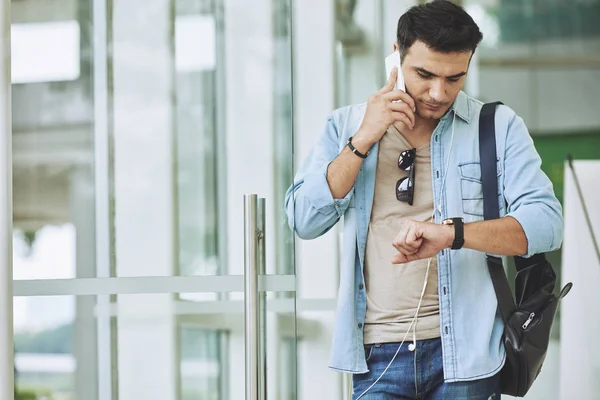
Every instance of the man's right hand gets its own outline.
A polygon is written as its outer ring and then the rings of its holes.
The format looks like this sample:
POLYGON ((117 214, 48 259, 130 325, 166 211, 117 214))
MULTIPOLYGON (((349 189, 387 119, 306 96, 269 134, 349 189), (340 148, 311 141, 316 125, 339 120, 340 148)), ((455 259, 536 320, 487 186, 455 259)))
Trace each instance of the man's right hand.
POLYGON ((381 139, 391 124, 398 122, 402 123, 406 129, 412 130, 415 123, 415 103, 411 96, 401 90, 394 90, 398 74, 398 70, 394 68, 385 86, 379 91, 371 96, 368 100, 366 111, 362 124, 353 139, 354 146, 360 151, 366 152, 373 145, 381 139))

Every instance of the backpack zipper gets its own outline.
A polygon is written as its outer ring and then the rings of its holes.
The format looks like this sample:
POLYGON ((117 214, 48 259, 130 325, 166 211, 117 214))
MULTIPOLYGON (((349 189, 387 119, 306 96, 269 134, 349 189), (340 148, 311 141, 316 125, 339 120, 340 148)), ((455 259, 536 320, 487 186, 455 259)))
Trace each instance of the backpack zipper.
POLYGON ((527 328, 530 324, 535 316, 535 314, 533 311, 529 316, 528 318, 522 326, 523 329, 527 329, 527 328))

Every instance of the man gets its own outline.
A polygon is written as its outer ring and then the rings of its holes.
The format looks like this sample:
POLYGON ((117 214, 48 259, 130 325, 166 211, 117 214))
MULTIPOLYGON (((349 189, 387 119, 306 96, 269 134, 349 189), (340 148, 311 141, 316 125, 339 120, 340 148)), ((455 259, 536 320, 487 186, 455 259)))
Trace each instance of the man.
POLYGON ((482 35, 477 25, 463 9, 449 1, 438 0, 412 8, 399 19, 395 49, 400 50, 406 92, 394 89, 398 71, 393 72, 385 87, 370 97, 367 103, 345 107, 332 113, 318 142, 298 173, 285 198, 290 227, 303 239, 317 238, 329 230, 344 215, 344 242, 337 313, 330 368, 353 374, 354 399, 500 399, 499 372, 504 363, 503 326, 484 254, 529 256, 559 248, 562 241, 562 211, 549 180, 540 168, 541 162, 523 120, 508 107, 498 106, 495 119, 497 154, 498 196, 501 218, 483 222, 483 201, 478 141, 480 102, 461 92, 470 62, 482 35))

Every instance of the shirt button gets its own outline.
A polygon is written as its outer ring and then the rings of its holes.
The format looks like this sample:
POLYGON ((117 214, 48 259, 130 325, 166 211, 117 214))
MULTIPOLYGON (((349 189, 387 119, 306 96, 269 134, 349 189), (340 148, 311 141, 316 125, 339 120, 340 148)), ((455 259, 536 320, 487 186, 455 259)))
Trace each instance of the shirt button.
POLYGON ((363 324, 362 323, 358 323, 358 327, 359 329, 363 327, 363 324))
POLYGON ((362 290, 364 287, 362 283, 360 284, 359 284, 358 288, 360 289, 358 290, 362 290))

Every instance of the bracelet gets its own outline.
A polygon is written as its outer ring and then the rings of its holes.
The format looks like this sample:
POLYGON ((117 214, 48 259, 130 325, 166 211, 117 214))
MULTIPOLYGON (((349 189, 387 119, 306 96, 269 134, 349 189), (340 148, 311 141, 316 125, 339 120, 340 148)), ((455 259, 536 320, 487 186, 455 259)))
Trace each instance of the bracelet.
POLYGON ((369 153, 369 151, 366 152, 366 154, 364 154, 358 151, 351 143, 352 137, 349 137, 347 144, 347 145, 352 152, 361 158, 365 159, 368 157, 369 153))

